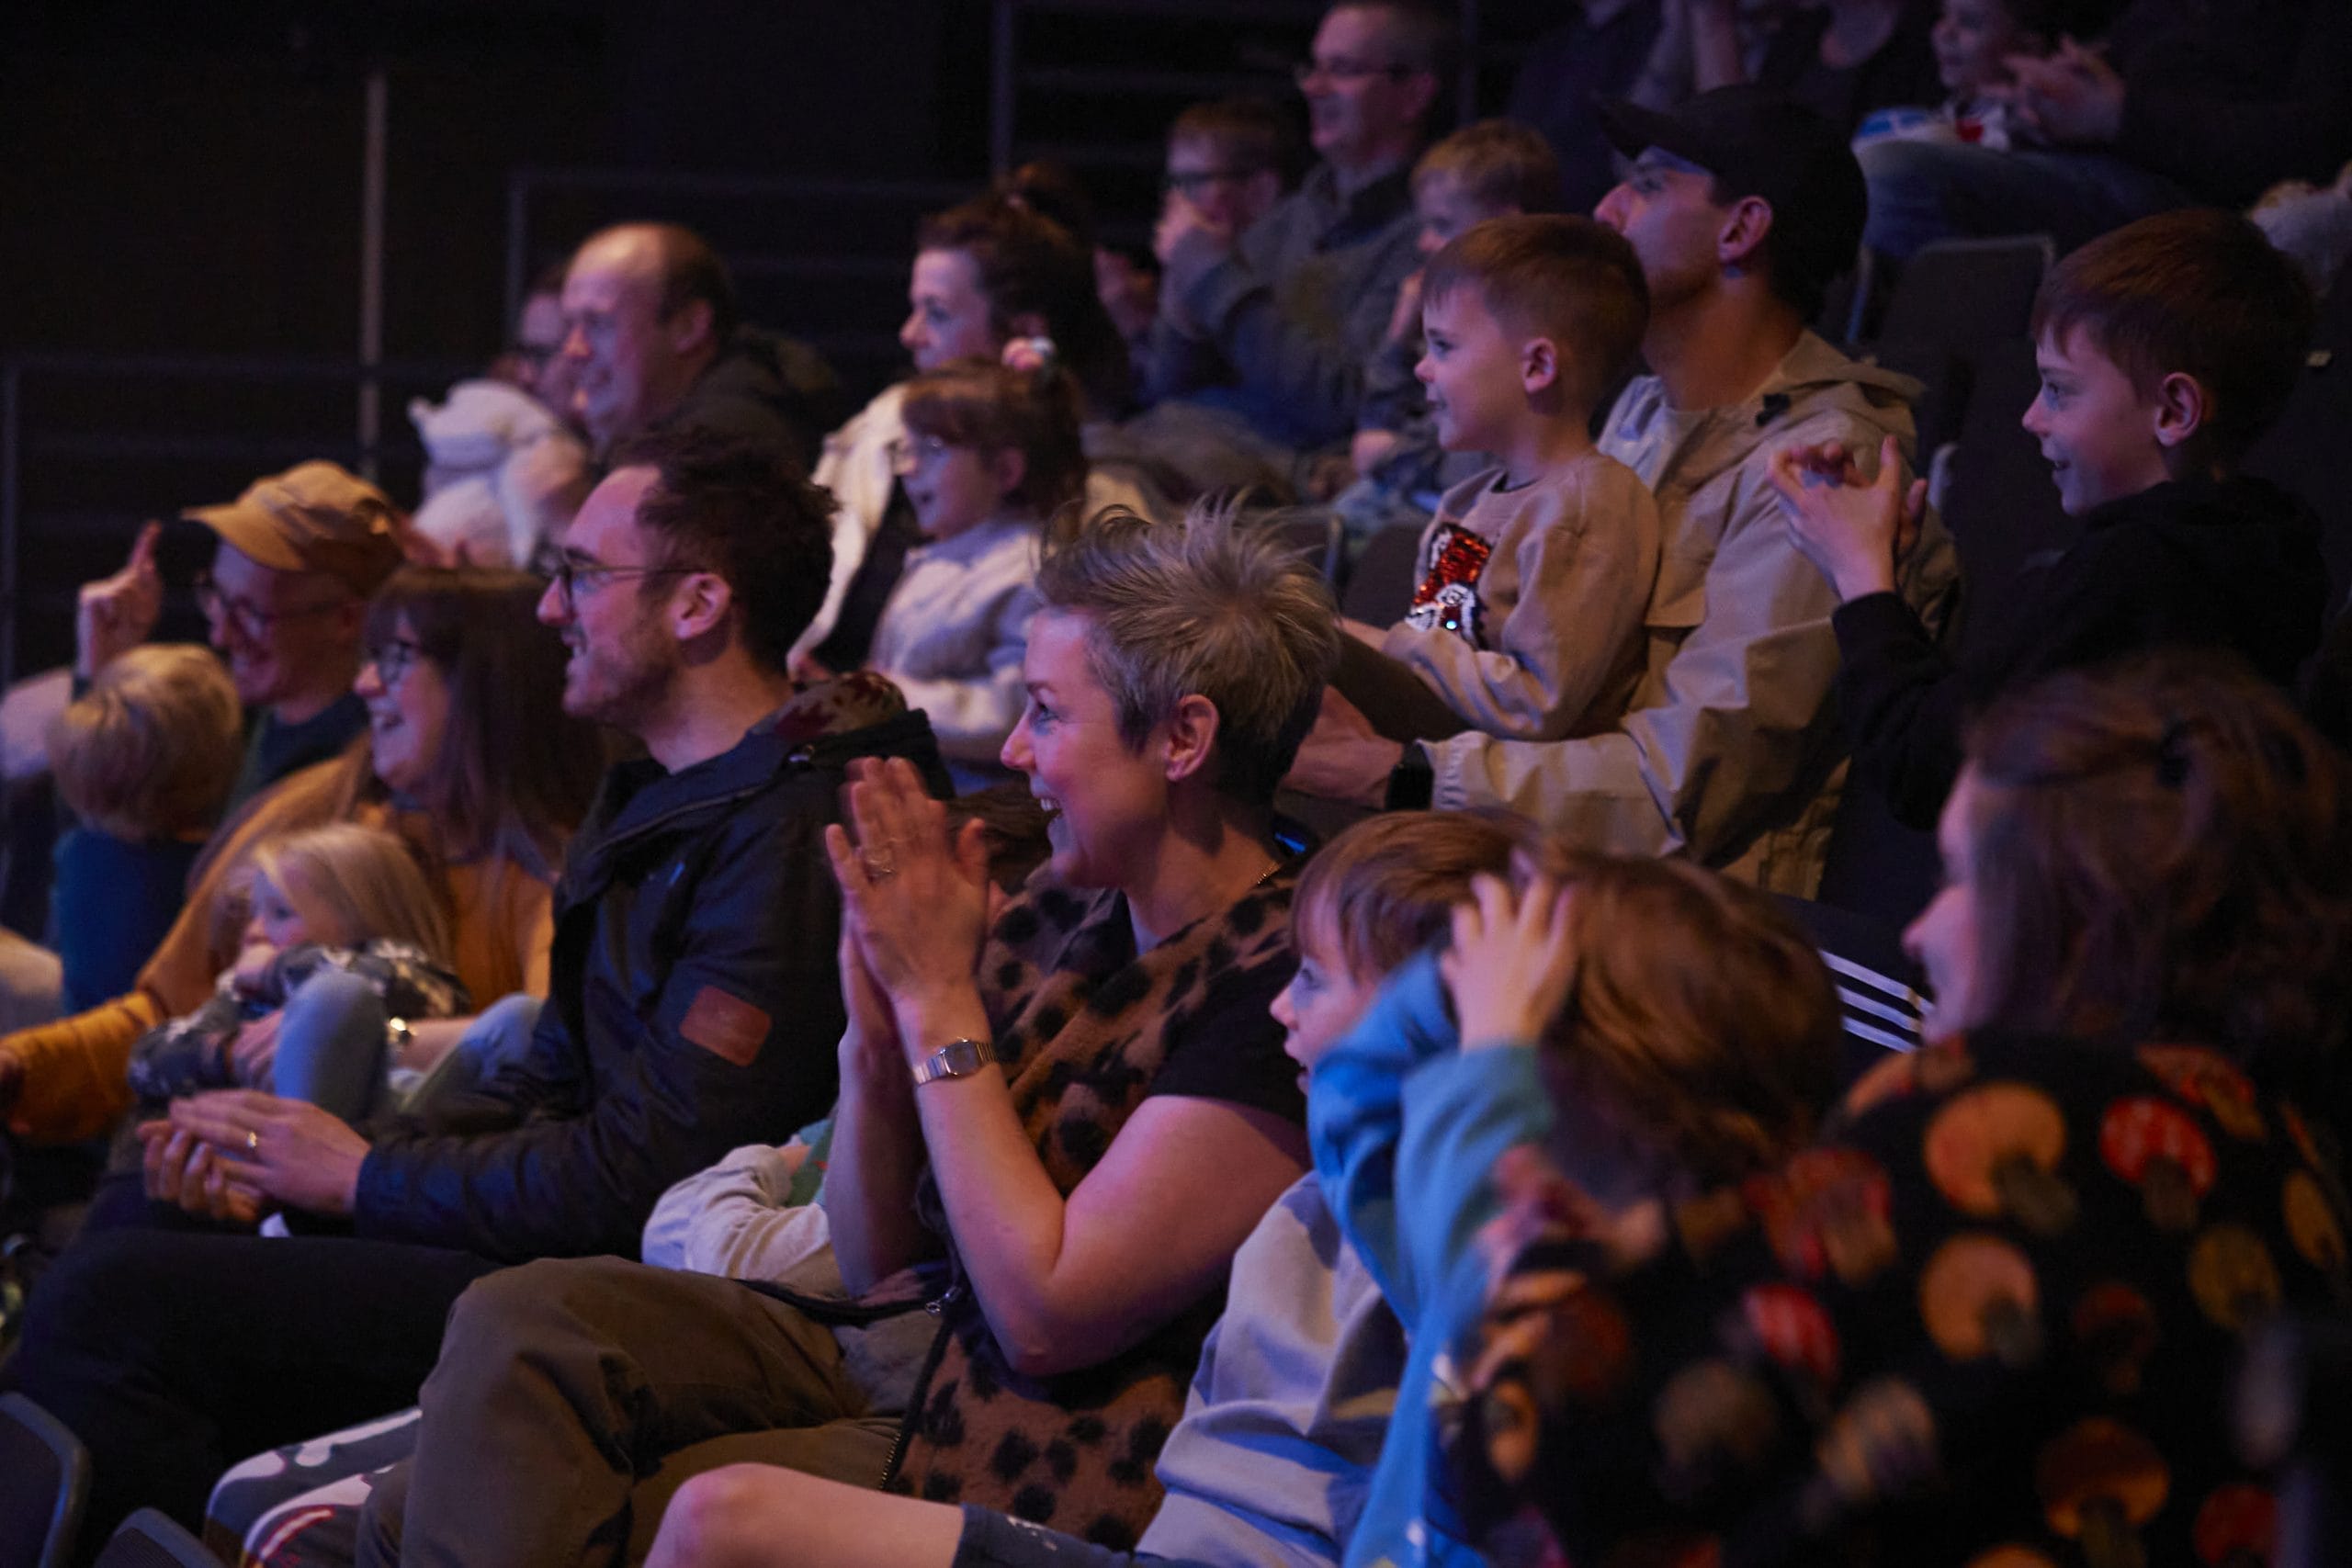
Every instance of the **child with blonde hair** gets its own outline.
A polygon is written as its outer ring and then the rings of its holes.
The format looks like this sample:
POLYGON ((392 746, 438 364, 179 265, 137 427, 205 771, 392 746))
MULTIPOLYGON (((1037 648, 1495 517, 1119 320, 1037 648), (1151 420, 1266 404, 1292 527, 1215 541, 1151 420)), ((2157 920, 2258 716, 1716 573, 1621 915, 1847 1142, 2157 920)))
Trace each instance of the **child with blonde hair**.
POLYGON ((248 917, 239 957, 201 1008, 152 1030, 134 1048, 129 1070, 132 1089, 148 1112, 174 1098, 213 1088, 253 1087, 318 1104, 350 1121, 413 1091, 428 1064, 407 1059, 401 1036, 408 1021, 463 1014, 470 1000, 451 969, 449 920, 403 841, 380 829, 339 822, 268 840, 254 847, 246 873, 248 917), (377 1006, 352 1007, 354 987, 362 988, 377 1006))
POLYGON ((901 410, 906 429, 893 459, 926 542, 910 552, 875 630, 868 664, 899 687, 910 707, 925 711, 959 794, 1004 782, 1011 776, 997 759, 1025 702, 1021 670, 1030 620, 1040 604, 1035 588, 1040 525, 1084 495, 1088 469, 1080 442, 1078 387, 1067 374, 1050 367, 1018 368, 977 358, 921 374, 908 381, 901 410))
POLYGON ((189 874, 229 795, 242 762, 243 714, 232 681, 211 650, 195 644, 149 644, 131 649, 108 662, 50 726, 47 747, 58 797, 78 821, 62 835, 56 847, 50 940, 63 964, 63 1010, 75 1014, 130 988, 142 964, 169 931, 182 906, 189 874))

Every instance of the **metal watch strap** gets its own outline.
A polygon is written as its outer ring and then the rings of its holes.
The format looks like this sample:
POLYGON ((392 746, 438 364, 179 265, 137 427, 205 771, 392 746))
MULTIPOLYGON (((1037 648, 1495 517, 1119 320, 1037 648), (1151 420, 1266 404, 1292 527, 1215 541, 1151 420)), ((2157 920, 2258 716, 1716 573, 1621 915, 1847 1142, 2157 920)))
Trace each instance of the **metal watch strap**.
POLYGON ((989 1042, 969 1038, 959 1038, 946 1043, 918 1061, 912 1067, 912 1080, 917 1087, 939 1079, 971 1076, 997 1060, 989 1042))

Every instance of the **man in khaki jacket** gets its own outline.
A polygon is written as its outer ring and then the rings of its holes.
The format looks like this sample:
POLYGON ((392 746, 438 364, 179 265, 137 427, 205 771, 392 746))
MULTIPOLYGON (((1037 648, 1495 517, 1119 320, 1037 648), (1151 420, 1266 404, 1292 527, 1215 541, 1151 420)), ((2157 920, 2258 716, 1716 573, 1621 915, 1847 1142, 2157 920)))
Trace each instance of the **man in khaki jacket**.
MULTIPOLYGON (((1805 329, 1827 285, 1855 256, 1866 206, 1861 175, 1842 139, 1817 116, 1746 87, 1708 93, 1668 115, 1618 105, 1608 114, 1613 138, 1634 166, 1595 213, 1634 243, 1653 299, 1644 353, 1652 371, 1620 396, 1598 445, 1652 487, 1665 530, 1663 565, 1647 609, 1648 660, 1627 716, 1611 732, 1559 742, 1507 741, 1474 732, 1407 748, 1384 740, 1334 693, 1289 782, 1306 793, 1373 806, 1509 806, 1594 851, 1686 855, 1770 889, 1810 896, 1818 881, 1845 762, 1833 700, 1839 657, 1828 618, 1838 602, 1790 542, 1764 471, 1780 447, 1832 441, 1873 455, 1888 433, 1911 445, 1914 382, 1853 361, 1805 329)), ((1905 597, 1924 611, 1939 610, 1958 572, 1949 538, 1931 515, 1905 562, 1905 597)))

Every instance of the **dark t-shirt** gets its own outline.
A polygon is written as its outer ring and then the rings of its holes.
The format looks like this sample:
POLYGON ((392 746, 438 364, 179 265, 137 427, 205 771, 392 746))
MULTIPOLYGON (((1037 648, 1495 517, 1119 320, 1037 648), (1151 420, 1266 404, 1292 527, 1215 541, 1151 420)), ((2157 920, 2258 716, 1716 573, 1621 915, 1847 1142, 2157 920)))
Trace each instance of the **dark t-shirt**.
POLYGON ((131 991, 141 967, 161 944, 185 903, 188 874, 205 846, 201 840, 130 842, 85 825, 69 829, 57 842, 51 898, 50 942, 63 965, 63 1011, 70 1016, 131 991))
POLYGON ((260 791, 301 769, 336 756, 368 726, 365 704, 355 694, 347 692, 311 718, 292 724, 282 723, 266 710, 257 710, 249 720, 246 750, 243 767, 223 812, 224 820, 260 791))

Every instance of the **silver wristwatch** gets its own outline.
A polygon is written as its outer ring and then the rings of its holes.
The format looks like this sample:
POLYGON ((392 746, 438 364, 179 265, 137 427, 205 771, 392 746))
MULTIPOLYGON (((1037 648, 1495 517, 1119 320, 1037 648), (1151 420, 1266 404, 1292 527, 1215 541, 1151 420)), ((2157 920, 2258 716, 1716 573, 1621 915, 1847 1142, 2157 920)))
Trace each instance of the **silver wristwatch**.
POLYGON ((414 1030, 404 1018, 393 1017, 387 1020, 386 1037, 391 1066, 405 1066, 415 1044, 416 1037, 414 1030))
POLYGON ((911 1071, 913 1082, 918 1087, 938 1079, 968 1077, 997 1062, 989 1042, 961 1037, 946 1043, 914 1064, 911 1071))

